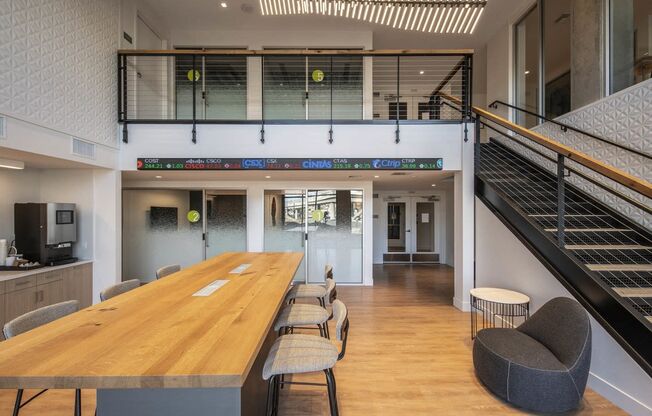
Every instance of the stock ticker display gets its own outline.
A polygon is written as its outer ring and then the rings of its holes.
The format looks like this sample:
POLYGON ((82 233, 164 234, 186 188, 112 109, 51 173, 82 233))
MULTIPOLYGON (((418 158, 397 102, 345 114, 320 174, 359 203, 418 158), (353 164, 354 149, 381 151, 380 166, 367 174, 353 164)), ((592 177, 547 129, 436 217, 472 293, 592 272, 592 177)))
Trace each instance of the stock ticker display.
POLYGON ((221 170, 443 170, 443 159, 438 158, 296 158, 161 158, 137 158, 137 170, 182 170, 186 171, 221 170))

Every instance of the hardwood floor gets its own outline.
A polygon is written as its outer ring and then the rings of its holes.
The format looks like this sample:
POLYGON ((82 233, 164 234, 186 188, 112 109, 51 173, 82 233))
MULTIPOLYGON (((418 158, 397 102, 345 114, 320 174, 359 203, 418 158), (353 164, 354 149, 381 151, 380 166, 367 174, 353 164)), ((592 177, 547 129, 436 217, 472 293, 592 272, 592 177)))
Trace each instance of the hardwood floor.
MULTIPOLYGON (((477 381, 472 366, 469 315, 458 311, 450 304, 453 296, 452 269, 445 266, 412 266, 393 265, 375 267, 375 287, 338 287, 338 296, 349 308, 351 330, 345 358, 337 364, 335 371, 340 412, 342 416, 363 415, 505 415, 526 413, 496 398, 477 381)), ((293 385, 282 390, 281 416, 328 415, 328 401, 325 388, 293 385)), ((21 410, 21 416, 40 415, 68 415, 72 413, 73 391, 49 391, 21 410)), ((570 414, 585 415, 619 415, 625 413, 594 392, 587 390, 581 409, 570 414)), ((0 414, 10 414, 16 391, 0 390, 0 414)), ((94 408, 94 391, 84 391, 83 402, 85 415, 92 415, 94 408)), ((322 381, 322 375, 302 375, 294 377, 296 381, 322 381)))

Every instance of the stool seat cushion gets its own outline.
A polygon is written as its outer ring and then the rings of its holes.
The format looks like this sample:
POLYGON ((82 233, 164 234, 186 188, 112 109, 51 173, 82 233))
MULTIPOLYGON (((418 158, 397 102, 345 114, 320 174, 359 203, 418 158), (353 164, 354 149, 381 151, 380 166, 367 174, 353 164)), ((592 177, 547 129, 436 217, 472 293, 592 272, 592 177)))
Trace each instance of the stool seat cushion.
POLYGON ((326 322, 329 318, 330 314, 326 309, 318 305, 306 304, 292 304, 285 307, 279 315, 274 327, 275 332, 284 327, 298 326, 303 325, 320 325, 326 322))
POLYGON ((326 294, 326 288, 320 285, 312 284, 297 284, 290 289, 287 296, 287 300, 299 298, 323 298, 326 294))
POLYGON ((288 374, 305 373, 325 370, 331 368, 336 364, 339 352, 336 346, 329 340, 319 336, 304 334, 290 334, 279 337, 275 342, 271 348, 263 368, 263 378, 266 380, 275 375, 288 374))

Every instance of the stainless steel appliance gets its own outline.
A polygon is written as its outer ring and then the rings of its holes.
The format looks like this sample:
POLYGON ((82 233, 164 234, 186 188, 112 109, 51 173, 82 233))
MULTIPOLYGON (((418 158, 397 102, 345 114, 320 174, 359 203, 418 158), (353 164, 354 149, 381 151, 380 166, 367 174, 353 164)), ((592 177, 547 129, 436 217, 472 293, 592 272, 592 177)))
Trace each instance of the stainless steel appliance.
POLYGON ((73 243, 77 241, 76 205, 69 203, 16 203, 14 207, 14 215, 16 242, 17 249, 26 259, 48 265, 64 264, 78 260, 73 257, 73 243))

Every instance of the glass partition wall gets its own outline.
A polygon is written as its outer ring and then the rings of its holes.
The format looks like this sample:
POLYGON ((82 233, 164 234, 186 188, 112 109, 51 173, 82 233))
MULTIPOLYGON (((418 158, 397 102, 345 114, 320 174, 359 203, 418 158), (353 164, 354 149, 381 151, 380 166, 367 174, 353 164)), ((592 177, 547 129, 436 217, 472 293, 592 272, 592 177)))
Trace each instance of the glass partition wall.
POLYGON ((359 190, 316 190, 305 189, 301 190, 265 190, 265 228, 264 247, 265 251, 300 251, 305 253, 304 260, 295 278, 296 281, 306 281, 310 283, 320 283, 324 281, 324 268, 328 264, 333 266, 335 276, 337 283, 362 283, 362 230, 363 192, 359 190))
POLYGON ((247 251, 246 232, 246 191, 231 191, 168 189, 125 189, 123 193, 123 280, 138 279, 149 282, 155 278, 155 271, 164 265, 177 264, 186 267, 227 251, 247 251))
POLYGON ((648 79, 652 78, 652 0, 610 0, 610 91, 614 93, 648 79))

